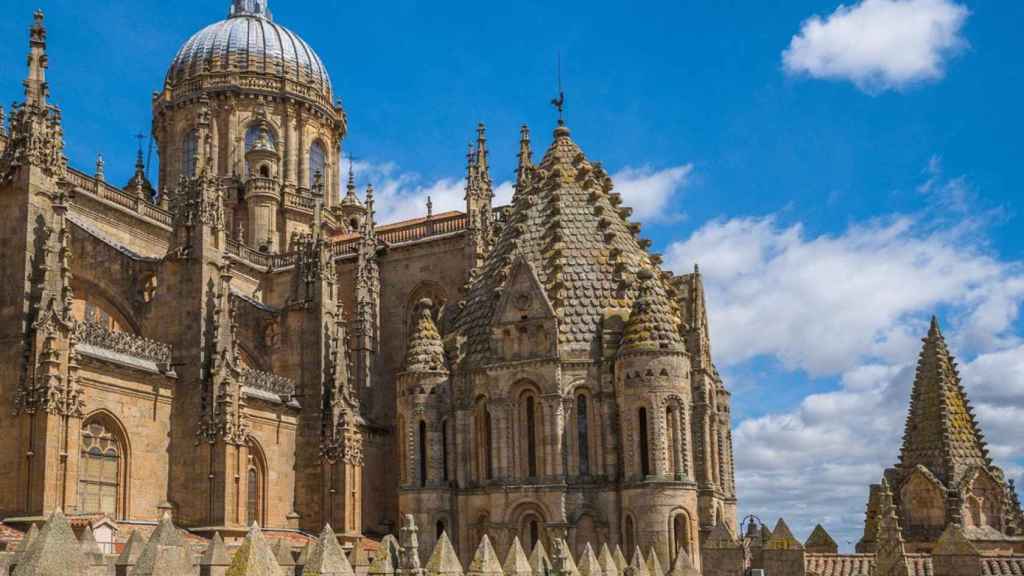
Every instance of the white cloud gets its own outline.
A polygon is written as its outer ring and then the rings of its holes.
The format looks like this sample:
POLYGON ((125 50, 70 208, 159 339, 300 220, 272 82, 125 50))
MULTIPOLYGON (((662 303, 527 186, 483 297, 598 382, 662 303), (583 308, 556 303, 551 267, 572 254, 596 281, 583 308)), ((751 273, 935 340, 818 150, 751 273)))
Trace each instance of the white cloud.
MULTIPOLYGON (((781 362, 782 370, 824 378, 812 386, 809 382, 801 389, 813 391, 834 378, 835 386, 802 398, 799 405, 735 423, 734 437, 741 508, 770 522, 783 515, 800 536, 806 536, 815 523, 822 522, 843 546, 857 542, 862 528, 868 485, 879 480, 885 467, 896 464, 920 341, 931 313, 940 312, 948 342, 961 362, 963 379, 995 458, 1010 476, 1021 480, 1024 449, 1019 440, 1019 424, 1024 418, 1024 342, 1015 325, 1024 293, 1024 264, 1000 259, 988 251, 985 239, 972 226, 948 228, 934 225, 932 212, 855 223, 839 234, 809 234, 802 224, 783 225, 776 215, 711 221, 667 250, 667 263, 680 273, 699 263, 706 282, 714 354, 727 378, 730 372, 747 373, 753 359, 768 358, 781 362)), ((938 175, 931 185, 936 191, 947 185, 938 175)), ((780 384, 765 381, 758 385, 767 391, 780 384)), ((786 382, 807 380, 799 374, 786 382)))
POLYGON ((960 34, 970 11, 953 0, 865 0, 852 6, 841 5, 828 17, 813 16, 804 22, 799 33, 792 38, 789 46, 783 53, 783 66, 787 73, 825 79, 849 80, 866 92, 873 93, 891 89, 901 89, 918 82, 943 78, 947 60, 962 51, 968 44, 960 34))
MULTIPOLYGON (((402 171, 395 163, 375 163, 362 161, 354 163, 354 170, 358 181, 373 183, 375 190, 375 205, 378 223, 387 223, 424 216, 426 212, 426 199, 432 199, 434 214, 450 210, 465 211, 465 179, 446 177, 426 183, 418 173, 402 171)), ((626 167, 611 176, 615 184, 615 189, 622 194, 625 204, 632 207, 636 218, 648 222, 673 222, 685 218, 683 214, 671 211, 670 207, 680 191, 686 187, 693 170, 692 165, 687 164, 658 170, 647 167, 638 168, 626 167)), ((514 190, 514 182, 504 181, 495 187, 494 206, 510 204, 514 190)))
POLYGON ((612 175, 616 191, 621 192, 625 205, 633 207, 635 217, 642 221, 654 223, 667 223, 676 222, 685 218, 685 214, 671 210, 677 194, 688 184, 693 171, 693 164, 685 164, 661 170, 655 170, 648 166, 640 168, 626 167, 612 175))

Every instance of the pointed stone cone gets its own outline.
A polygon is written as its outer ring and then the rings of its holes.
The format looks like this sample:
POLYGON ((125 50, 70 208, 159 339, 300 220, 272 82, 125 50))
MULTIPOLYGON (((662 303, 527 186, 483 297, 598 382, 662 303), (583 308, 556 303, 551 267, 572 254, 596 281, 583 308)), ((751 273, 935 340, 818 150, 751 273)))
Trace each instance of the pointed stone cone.
POLYGON ((621 572, 616 561, 611 552, 606 542, 602 546, 598 557, 598 561, 601 567, 604 576, 621 576, 621 572))
POLYGON ((201 574, 222 574, 226 572, 226 568, 230 565, 231 561, 220 533, 216 532, 210 543, 203 553, 200 560, 200 568, 201 574))
POLYGON ((628 567, 631 571, 631 576, 653 576, 648 573, 647 565, 640 548, 638 544, 634 549, 631 562, 628 567))
POLYGON ((803 549, 803 545, 797 540, 784 520, 780 518, 772 532, 774 532, 770 540, 766 544, 764 548, 774 550, 799 550, 803 549))
POLYGON ((672 565, 669 576, 700 576, 700 572, 695 568, 689 556, 685 550, 680 549, 672 565))
POLYGON ((366 543, 364 539, 359 539, 355 544, 351 554, 351 564, 356 576, 365 576, 368 572, 368 568, 370 564, 369 554, 366 548, 366 543))
POLYGON ((804 544, 805 549, 810 553, 815 553, 838 554, 838 545, 835 541, 821 524, 817 524, 804 544))
POLYGON ((425 567, 427 574, 431 576, 463 576, 463 569, 446 533, 442 532, 441 536, 438 541, 425 567))
POLYGON ((503 576, 503 570, 501 564, 488 536, 484 535, 466 572, 468 576, 503 576))
POLYGON ((506 576, 532 576, 533 572, 528 558, 522 547, 518 537, 515 537, 510 547, 503 566, 503 570, 506 576))
POLYGON ((190 549, 173 523, 170 513, 166 511, 144 547, 133 569, 129 572, 130 576, 193 576, 192 554, 190 549))
POLYGON ((262 533, 257 523, 254 522, 241 546, 237 551, 227 572, 232 575, 257 576, 285 576, 284 572, 277 562, 273 552, 262 533))
POLYGON ((290 542, 280 538, 273 541, 272 549, 274 550, 275 558, 280 566, 284 569, 286 573, 290 573, 294 571, 293 569, 296 564, 295 558, 292 552, 293 548, 290 542))
POLYGON ((13 572, 20 560, 31 546, 33 544, 39 533, 38 525, 32 524, 29 530, 18 544, 7 568, 13 572))
POLYGON ((597 556, 594 552, 590 543, 588 541, 585 545, 583 550, 580 555, 580 559, 578 563, 578 571, 580 576, 603 576, 603 570, 597 556))
POLYGON ((649 548, 649 549, 646 561, 646 565, 649 575, 650 576, 665 576, 665 574, 657 554, 653 546, 649 548))
POLYGON ((79 540, 80 546, 82 551, 94 566, 102 566, 106 564, 105 557, 96 540, 91 525, 87 524, 79 540))
POLYGON ((331 526, 327 524, 322 531, 318 541, 311 544, 307 561, 302 572, 303 576, 353 576, 354 572, 331 526))
POLYGON ((979 556, 980 553, 978 549, 966 536, 961 526, 955 523, 950 523, 946 528, 936 543, 936 545, 932 552, 932 556, 979 556))
POLYGON ((90 562, 81 551, 80 544, 76 538, 69 522, 60 509, 52 513, 45 524, 20 558, 12 576, 66 576, 72 574, 86 574, 90 567, 90 562))
POLYGON ((389 537, 393 540, 395 539, 390 535, 381 541, 381 545, 369 566, 367 572, 371 576, 392 576, 395 574, 396 564, 394 561, 393 554, 386 541, 389 537))
POLYGON ((534 576, 546 576, 552 570, 553 566, 541 540, 538 540, 531 553, 529 559, 529 563, 534 576))
POLYGON ((121 552, 115 561, 115 572, 116 576, 127 576, 129 569, 135 566, 141 554, 145 544, 141 536, 138 531, 133 529, 121 552))
POLYGON ((624 574, 626 566, 628 566, 621 548, 617 544, 613 554, 614 561, 620 575, 624 574))
POLYGON ((398 539, 389 533, 388 535, 381 539, 381 549, 377 554, 386 553, 388 558, 388 563, 391 567, 392 572, 401 568, 401 544, 398 543, 398 539))

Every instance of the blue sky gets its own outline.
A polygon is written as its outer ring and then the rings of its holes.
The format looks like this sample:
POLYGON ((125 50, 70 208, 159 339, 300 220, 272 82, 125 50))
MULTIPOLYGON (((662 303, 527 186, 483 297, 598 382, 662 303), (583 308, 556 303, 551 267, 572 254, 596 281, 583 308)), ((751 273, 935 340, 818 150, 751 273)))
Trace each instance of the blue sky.
MULTIPOLYGON (((381 187, 384 216, 414 216, 429 193, 442 208, 458 207, 465 148, 479 120, 487 123, 494 180, 506 183, 513 175, 520 123, 530 124, 538 154, 550 140, 557 54, 561 53, 569 126, 589 157, 604 162, 670 267, 683 272, 697 259, 707 274, 716 358, 734 394, 741 507, 771 522, 783 513, 800 538, 821 520, 843 545, 857 539, 868 483, 895 461, 914 359, 930 313, 940 314, 1001 467, 1020 479, 1024 454, 1012 431, 1024 412, 1024 331, 1017 308, 1024 293, 1020 166, 1024 69, 1019 62, 1024 3, 947 0, 865 0, 840 9, 835 0, 738 2, 579 2, 389 2, 271 2, 274 19, 299 33, 319 52, 350 117, 350 134, 343 147, 357 158, 360 178, 381 187)), ((148 132, 150 93, 160 88, 167 65, 187 36, 227 14, 228 0, 100 2, 6 0, 0 28, 0 102, 20 100, 30 13, 39 6, 47 12, 52 97, 62 108, 71 163, 87 170, 102 151, 109 180, 128 181, 139 131, 148 132)))

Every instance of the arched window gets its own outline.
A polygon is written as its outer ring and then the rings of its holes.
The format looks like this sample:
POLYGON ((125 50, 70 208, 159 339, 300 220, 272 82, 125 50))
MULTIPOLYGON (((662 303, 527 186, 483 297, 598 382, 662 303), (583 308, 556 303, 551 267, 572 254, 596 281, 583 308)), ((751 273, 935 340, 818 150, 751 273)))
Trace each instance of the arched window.
POLYGON ((309 186, 311 190, 314 187, 318 173, 322 178, 326 179, 326 155, 324 147, 319 141, 315 141, 311 146, 309 152, 309 186))
POLYGON ((638 428, 640 467, 641 475, 645 477, 651 474, 648 435, 647 412, 646 408, 641 407, 638 412, 638 428))
POLYGON ((449 421, 446 419, 442 421, 442 430, 441 428, 442 436, 441 442, 442 458, 442 477, 443 481, 448 482, 449 480, 449 454, 448 449, 449 429, 449 421))
POLYGON ((530 395, 526 397, 526 427, 527 473, 528 477, 533 478, 537 477, 536 417, 535 413, 536 409, 534 396, 530 395))
POLYGON ((198 132, 193 129, 184 136, 182 144, 182 155, 181 162, 183 174, 188 177, 195 177, 197 169, 198 141, 198 132))
POLYGON ((477 403, 474 415, 475 468, 477 481, 489 480, 493 478, 492 425, 492 418, 486 399, 481 398, 477 403))
POLYGON ((530 539, 531 550, 535 548, 540 539, 540 532, 539 523, 536 518, 532 518, 529 523, 529 541, 530 539))
POLYGON ((421 420, 419 423, 418 444, 418 457, 419 479, 419 485, 422 487, 426 486, 427 482, 427 427, 426 422, 421 420))
POLYGON ((443 520, 439 520, 436 522, 435 529, 436 539, 440 539, 445 532, 445 524, 443 520))
POLYGON ((586 396, 582 394, 577 397, 576 408, 577 442, 578 448, 579 476, 586 476, 590 475, 589 456, 590 447, 589 438, 588 405, 586 396))
POLYGON ((676 559, 680 554, 680 552, 685 552, 690 556, 690 540, 688 520, 686 515, 682 513, 678 513, 673 517, 671 527, 672 557, 672 562, 674 565, 676 559))
POLYGON ((628 554, 632 551, 635 550, 636 544, 636 536, 634 522, 632 516, 627 515, 625 520, 624 535, 625 548, 628 554))
POLYGON ((122 500, 125 463, 124 458, 125 447, 112 426, 102 418, 87 420, 82 429, 78 488, 79 492, 79 511, 83 513, 104 513, 116 518, 121 513, 120 506, 122 500))
POLYGON ((250 525, 254 522, 264 525, 265 495, 266 491, 265 484, 265 465, 261 450, 252 442, 249 446, 248 465, 246 471, 246 524, 250 525))

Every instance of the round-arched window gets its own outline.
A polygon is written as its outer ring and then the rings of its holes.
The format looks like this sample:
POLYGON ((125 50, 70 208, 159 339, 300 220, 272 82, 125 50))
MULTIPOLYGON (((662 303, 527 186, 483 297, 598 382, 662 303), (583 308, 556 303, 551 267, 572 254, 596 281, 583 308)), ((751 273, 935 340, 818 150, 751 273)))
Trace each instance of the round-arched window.
POLYGON ((182 156, 181 161, 184 175, 188 177, 194 177, 197 171, 198 139, 198 132, 194 129, 188 132, 184 137, 182 143, 182 156))
POLYGON ((322 178, 326 177, 325 171, 326 167, 326 153, 324 148, 320 141, 314 141, 310 148, 309 155, 309 187, 312 189, 316 183, 318 174, 322 178))

